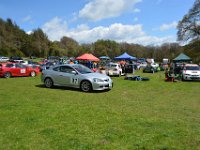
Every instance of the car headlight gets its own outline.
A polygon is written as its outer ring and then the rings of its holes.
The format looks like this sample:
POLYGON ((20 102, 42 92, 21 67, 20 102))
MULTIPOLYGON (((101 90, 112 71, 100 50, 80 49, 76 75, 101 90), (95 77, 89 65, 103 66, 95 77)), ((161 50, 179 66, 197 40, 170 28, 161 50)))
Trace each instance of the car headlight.
POLYGON ((98 82, 104 82, 104 80, 96 78, 94 78, 93 81, 97 83, 98 82))

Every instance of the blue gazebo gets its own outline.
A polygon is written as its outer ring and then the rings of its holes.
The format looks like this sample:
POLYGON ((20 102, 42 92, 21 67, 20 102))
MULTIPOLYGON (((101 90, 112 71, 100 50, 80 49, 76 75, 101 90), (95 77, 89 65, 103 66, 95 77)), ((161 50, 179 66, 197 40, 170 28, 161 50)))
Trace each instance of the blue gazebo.
POLYGON ((137 58, 130 55, 125 52, 126 53, 124 53, 121 55, 114 58, 116 60, 136 60, 137 58))

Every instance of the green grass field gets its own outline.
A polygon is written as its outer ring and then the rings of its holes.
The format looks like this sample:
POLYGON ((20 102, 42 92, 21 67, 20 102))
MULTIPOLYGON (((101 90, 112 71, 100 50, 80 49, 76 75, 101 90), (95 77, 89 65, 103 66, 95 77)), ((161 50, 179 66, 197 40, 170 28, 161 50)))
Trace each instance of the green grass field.
POLYGON ((107 92, 99 92, 85 93, 76 89, 60 88, 46 89, 42 84, 39 76, 35 78, 28 77, 12 78, 8 79, 0 78, 0 149, 5 150, 24 150, 28 149, 41 150, 52 150, 56 149, 61 150, 118 150, 152 149, 159 150, 177 149, 200 150, 200 82, 164 82, 164 73, 160 72, 156 74, 148 74, 136 73, 151 79, 147 82, 137 81, 131 81, 123 80, 125 77, 113 77, 114 84, 114 88, 107 92))

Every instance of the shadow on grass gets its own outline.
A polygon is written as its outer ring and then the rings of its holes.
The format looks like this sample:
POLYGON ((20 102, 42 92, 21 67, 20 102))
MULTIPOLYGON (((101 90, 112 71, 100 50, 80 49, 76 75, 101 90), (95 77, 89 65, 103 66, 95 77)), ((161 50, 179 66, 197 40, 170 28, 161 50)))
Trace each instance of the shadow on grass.
MULTIPOLYGON (((56 86, 53 87, 48 89, 53 90, 62 90, 75 91, 85 93, 102 93, 110 91, 111 90, 106 89, 108 90, 93 91, 93 90, 89 92, 85 92, 80 90, 81 89, 70 87, 56 86)), ((47 89, 44 84, 38 84, 40 85, 35 85, 36 87, 41 88, 47 89)))

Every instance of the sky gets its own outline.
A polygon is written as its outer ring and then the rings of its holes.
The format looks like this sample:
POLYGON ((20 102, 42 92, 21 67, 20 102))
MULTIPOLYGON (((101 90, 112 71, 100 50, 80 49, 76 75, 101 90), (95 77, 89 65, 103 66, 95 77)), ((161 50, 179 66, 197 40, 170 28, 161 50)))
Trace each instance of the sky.
POLYGON ((72 38, 81 44, 86 43, 91 43, 97 41, 98 39, 113 40, 117 42, 124 42, 145 45, 159 45, 168 42, 176 42, 177 36, 176 37, 177 30, 176 28, 177 24, 189 10, 192 6, 195 0, 0 0, 0 18, 5 20, 8 18, 12 19, 19 27, 28 33, 36 29, 41 28, 51 41, 59 41, 64 36, 70 37, 72 38))

